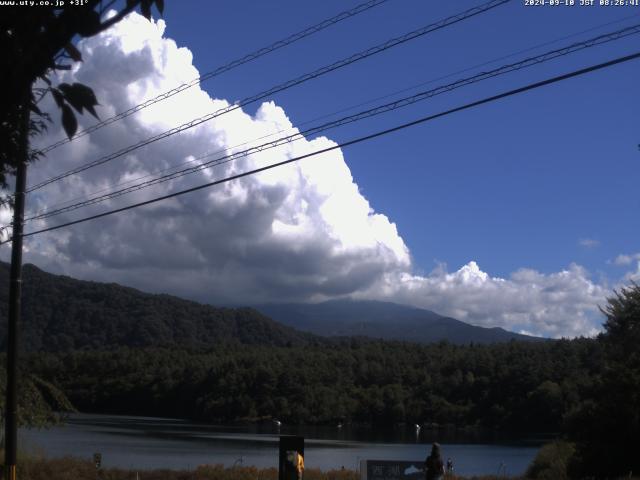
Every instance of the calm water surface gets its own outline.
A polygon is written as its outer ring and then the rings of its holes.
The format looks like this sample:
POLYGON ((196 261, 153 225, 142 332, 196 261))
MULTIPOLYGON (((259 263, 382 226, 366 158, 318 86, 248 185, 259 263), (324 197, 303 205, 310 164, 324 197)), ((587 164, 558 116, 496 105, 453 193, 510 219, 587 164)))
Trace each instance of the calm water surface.
POLYGON ((96 451, 102 453, 102 466, 138 469, 164 468, 177 469, 193 469, 202 464, 249 465, 260 467, 278 467, 278 434, 294 434, 305 436, 305 463, 307 467, 325 470, 340 468, 357 469, 361 460, 415 460, 424 459, 433 441, 439 441, 442 445, 443 457, 453 459, 456 472, 464 475, 501 474, 515 475, 523 473, 539 449, 540 442, 535 440, 526 442, 500 441, 480 443, 480 439, 464 438, 452 434, 434 439, 435 432, 416 431, 411 427, 389 430, 343 427, 278 427, 272 424, 235 427, 200 424, 176 419, 85 414, 77 414, 70 417, 66 425, 46 430, 20 430, 20 448, 54 457, 69 455, 90 459, 96 451))

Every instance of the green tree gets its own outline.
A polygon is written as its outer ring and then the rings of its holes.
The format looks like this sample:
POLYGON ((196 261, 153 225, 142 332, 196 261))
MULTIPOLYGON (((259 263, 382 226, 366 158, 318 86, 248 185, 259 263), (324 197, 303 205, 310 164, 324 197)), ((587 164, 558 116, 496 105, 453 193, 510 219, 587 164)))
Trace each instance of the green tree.
POLYGON ((527 394, 527 398, 526 407, 535 421, 535 425, 542 430, 547 431, 552 431, 558 428, 563 407, 563 396, 561 387, 556 382, 545 380, 536 388, 527 394))
MULTIPOLYGON (((41 111, 38 105, 44 96, 51 93, 61 112, 62 123, 68 136, 72 137, 78 129, 74 111, 81 114, 86 111, 97 117, 95 108, 98 102, 90 87, 78 83, 53 85, 50 76, 55 70, 69 70, 73 62, 82 61, 81 53, 72 41, 80 37, 91 37, 109 28, 138 7, 146 18, 150 18, 152 4, 162 13, 165 0, 126 0, 126 5, 112 17, 105 19, 103 15, 115 2, 96 0, 88 0, 82 5, 50 6, 27 7, 23 5, 3 6, 0 20, 0 69, 4 85, 0 89, 0 187, 7 188, 7 177, 15 174, 18 164, 22 159, 24 135, 37 135, 45 129, 51 115, 41 111), (22 127, 25 117, 30 113, 28 133, 22 127)), ((38 152, 29 151, 28 162, 39 158, 38 152)))
MULTIPOLYGON (((67 397, 58 387, 34 374, 24 374, 20 385, 18 409, 18 417, 19 425, 40 428, 55 424, 63 420, 66 414, 76 410, 67 397)), ((0 370, 0 387, 4 392, 6 381, 5 370, 0 370)), ((5 401, 4 396, 0 396, 0 410, 4 412, 5 401)))
POLYGON ((574 444, 559 440, 548 444, 542 447, 528 468, 525 474, 525 478, 540 480, 566 480, 568 477, 567 469, 568 463, 575 450, 574 444))
MULTIPOLYGON (((164 0, 127 0, 124 6, 107 20, 103 15, 115 2, 96 0, 87 0, 83 5, 49 6, 40 5, 28 7, 19 3, 3 6, 0 19, 0 67, 3 82, 0 91, 0 188, 7 188, 7 177, 25 171, 21 166, 40 157, 39 153, 29 148, 29 138, 45 130, 51 115, 40 110, 38 103, 50 92, 61 112, 62 125, 70 139, 77 131, 77 121, 74 111, 81 114, 86 111, 97 117, 95 106, 99 103, 90 87, 79 83, 52 85, 51 74, 57 70, 69 70, 72 63, 82 61, 81 53, 72 41, 80 37, 91 37, 109 28, 138 7, 146 18, 150 18, 152 4, 162 13, 164 0)), ((52 412, 65 406, 66 398, 49 383, 33 375, 23 374, 18 385, 18 409, 6 417, 13 419, 13 413, 18 416, 17 423, 39 425, 56 419, 52 412)), ((12 204, 11 197, 0 198, 0 204, 12 204)), ((16 204, 18 218, 22 215, 23 205, 16 204)), ((9 378, 16 378, 13 368, 9 378)), ((25 175, 19 175, 23 184, 25 175)), ((5 416, 4 404, 1 413, 5 416)), ((14 353, 10 360, 15 361, 14 353)))
POLYGON ((598 478, 615 478, 625 476, 632 472, 636 474, 640 472, 640 457, 637 450, 637 442, 640 437, 640 354, 638 347, 640 340, 640 286, 634 283, 630 287, 624 288, 608 300, 608 304, 602 311, 606 316, 605 331, 598 339, 603 344, 604 356, 604 364, 600 380, 593 389, 590 396, 571 418, 569 423, 570 433, 578 447, 571 468, 572 476, 577 477, 594 476, 598 478))

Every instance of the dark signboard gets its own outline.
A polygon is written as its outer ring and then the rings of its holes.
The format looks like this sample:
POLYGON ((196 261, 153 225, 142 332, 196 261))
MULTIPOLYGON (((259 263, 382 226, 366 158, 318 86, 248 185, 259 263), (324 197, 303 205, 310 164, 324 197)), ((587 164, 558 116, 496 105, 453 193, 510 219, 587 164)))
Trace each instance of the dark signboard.
POLYGON ((361 463, 361 480, 424 480, 424 460, 413 461, 377 460, 363 460, 361 463))

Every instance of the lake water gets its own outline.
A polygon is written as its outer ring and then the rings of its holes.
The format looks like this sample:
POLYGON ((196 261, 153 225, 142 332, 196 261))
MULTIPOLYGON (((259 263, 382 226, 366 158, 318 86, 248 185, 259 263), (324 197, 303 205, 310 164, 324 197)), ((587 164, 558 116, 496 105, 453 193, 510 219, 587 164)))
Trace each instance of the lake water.
POLYGON ((216 426, 173 419, 85 414, 77 414, 70 417, 65 425, 45 430, 19 430, 19 448, 53 457, 72 455, 76 457, 90 459, 96 451, 102 453, 102 466, 138 469, 166 468, 175 469, 193 469, 202 464, 249 465, 260 467, 278 467, 278 435, 292 434, 305 436, 305 464, 307 468, 334 469, 338 468, 357 469, 361 460, 407 460, 412 461, 424 459, 433 441, 441 442, 444 459, 451 456, 457 473, 465 475, 498 474, 516 475, 523 473, 538 451, 540 443, 535 440, 527 442, 499 441, 480 443, 468 436, 462 438, 453 433, 446 435, 422 431, 418 433, 411 427, 382 430, 348 427, 278 427, 273 424, 246 426, 216 426))

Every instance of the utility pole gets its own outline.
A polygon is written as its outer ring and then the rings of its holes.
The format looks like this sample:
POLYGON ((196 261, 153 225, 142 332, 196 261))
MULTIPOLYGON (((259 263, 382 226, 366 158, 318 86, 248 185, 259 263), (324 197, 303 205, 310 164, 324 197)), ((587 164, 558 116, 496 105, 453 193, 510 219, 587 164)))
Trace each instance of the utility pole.
POLYGON ((31 84, 26 90, 22 105, 19 122, 19 146, 16 176, 13 221, 8 320, 7 337, 7 376, 5 414, 5 480, 16 480, 17 448, 17 374, 18 352, 18 325, 21 315, 21 307, 23 228, 24 215, 27 165, 29 142, 29 129, 30 113, 29 106, 31 98, 31 84))

